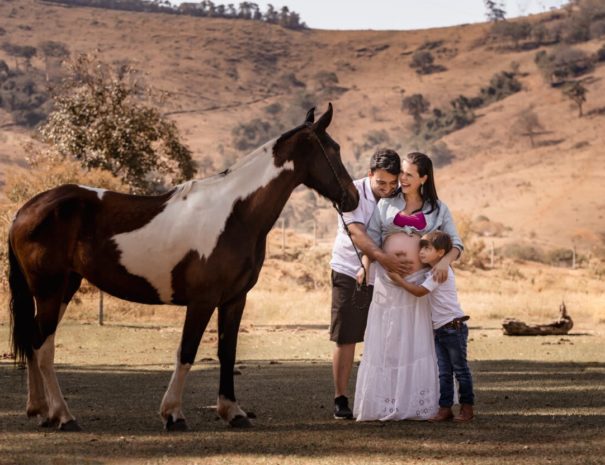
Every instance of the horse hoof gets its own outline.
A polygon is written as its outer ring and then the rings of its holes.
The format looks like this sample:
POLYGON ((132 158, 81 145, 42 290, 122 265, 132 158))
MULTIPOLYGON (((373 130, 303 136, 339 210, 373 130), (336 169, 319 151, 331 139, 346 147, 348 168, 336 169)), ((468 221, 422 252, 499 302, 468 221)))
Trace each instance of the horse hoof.
POLYGON ((252 427, 252 424, 247 416, 237 415, 229 422, 230 426, 236 428, 245 428, 252 427))
POLYGON ((61 431, 72 432, 77 432, 82 431, 82 429, 79 425, 76 420, 70 420, 69 422, 63 423, 59 426, 59 430, 61 431))
POLYGON ((165 427, 166 431, 170 432, 175 431, 187 431, 188 427, 185 419, 181 418, 174 421, 171 416, 170 416, 167 421, 165 427))
POLYGON ((48 418, 43 418, 45 419, 40 419, 39 423, 38 421, 38 426, 42 428, 48 428, 53 427, 57 425, 57 421, 52 420, 48 418))

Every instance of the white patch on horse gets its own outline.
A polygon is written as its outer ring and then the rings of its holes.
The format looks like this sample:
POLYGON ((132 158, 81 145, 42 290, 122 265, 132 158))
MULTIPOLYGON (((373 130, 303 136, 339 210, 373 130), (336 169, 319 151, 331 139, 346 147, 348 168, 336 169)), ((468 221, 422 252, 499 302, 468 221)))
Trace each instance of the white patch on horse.
POLYGON ((223 395, 220 395, 217 402, 217 410, 219 415, 224 421, 229 422, 238 416, 247 417, 247 414, 241 409, 237 403, 225 398, 223 395))
POLYGON ((155 287, 162 302, 171 303, 173 294, 172 283, 172 271, 188 252, 196 250, 201 258, 210 256, 214 249, 236 202, 244 199, 269 183, 285 170, 294 170, 293 161, 286 162, 280 167, 275 166, 272 148, 276 140, 272 140, 237 162, 226 175, 221 174, 199 181, 190 181, 179 186, 166 204, 164 210, 140 229, 115 235, 113 238, 120 252, 120 263, 132 274, 142 277, 155 287))
POLYGON ((82 185, 78 185, 80 188, 92 191, 97 193, 99 200, 102 200, 104 195, 107 191, 106 189, 96 188, 91 187, 82 185))

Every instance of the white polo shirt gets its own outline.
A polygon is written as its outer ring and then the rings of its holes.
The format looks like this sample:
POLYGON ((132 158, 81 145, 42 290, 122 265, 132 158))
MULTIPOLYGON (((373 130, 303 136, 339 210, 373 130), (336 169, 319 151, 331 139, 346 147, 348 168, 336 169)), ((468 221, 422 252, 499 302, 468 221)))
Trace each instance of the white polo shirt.
MULTIPOLYGON (((351 240, 344 229, 341 219, 338 216, 338 232, 333 246, 332 257, 330 264, 332 269, 337 272, 355 278, 358 271, 361 265, 355 251, 351 240)), ((367 229, 369 223, 377 203, 377 202, 372 192, 369 177, 364 177, 353 182, 359 193, 359 203, 357 208, 351 212, 343 213, 344 219, 347 225, 354 223, 358 223, 363 225, 367 229)), ((372 285, 374 284, 375 266, 371 266, 367 282, 372 285)))

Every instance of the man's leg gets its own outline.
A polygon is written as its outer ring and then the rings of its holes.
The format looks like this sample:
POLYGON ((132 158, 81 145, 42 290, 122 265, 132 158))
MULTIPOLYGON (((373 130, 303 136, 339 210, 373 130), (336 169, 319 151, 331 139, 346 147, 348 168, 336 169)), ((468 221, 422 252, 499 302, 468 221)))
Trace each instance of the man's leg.
POLYGON ((333 374, 335 393, 335 398, 342 396, 347 396, 347 392, 348 384, 353 364, 356 344, 338 344, 337 342, 333 354, 333 374))

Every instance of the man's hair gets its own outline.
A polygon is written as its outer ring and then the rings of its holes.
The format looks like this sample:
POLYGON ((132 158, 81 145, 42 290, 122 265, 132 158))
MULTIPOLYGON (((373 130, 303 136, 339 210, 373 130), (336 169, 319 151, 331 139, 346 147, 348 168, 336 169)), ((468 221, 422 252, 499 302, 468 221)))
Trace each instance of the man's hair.
POLYGON ((431 245, 437 250, 444 250, 446 254, 451 250, 453 246, 451 238, 447 233, 437 230, 425 234, 419 243, 421 248, 426 246, 431 245))
POLYGON ((381 148, 379 149, 372 155, 370 165, 370 170, 373 174, 377 169, 382 169, 391 174, 399 176, 401 169, 401 162, 399 154, 393 150, 381 148))

